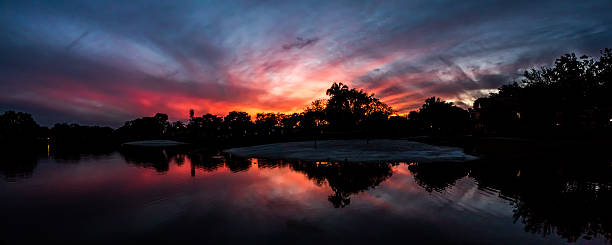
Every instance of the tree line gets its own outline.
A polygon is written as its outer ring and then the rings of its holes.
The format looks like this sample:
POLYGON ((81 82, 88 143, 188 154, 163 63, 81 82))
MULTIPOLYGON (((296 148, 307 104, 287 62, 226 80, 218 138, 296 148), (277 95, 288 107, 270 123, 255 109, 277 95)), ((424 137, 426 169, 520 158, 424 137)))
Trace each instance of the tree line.
POLYGON ((604 49, 599 58, 584 56, 578 57, 574 54, 567 54, 557 59, 552 66, 529 70, 525 71, 523 81, 499 87, 498 92, 475 101, 473 108, 478 129, 488 132, 500 134, 521 135, 547 133, 580 134, 591 133, 598 134, 604 129, 610 129, 612 122, 612 75, 612 49, 604 49))
POLYGON ((341 83, 333 83, 326 93, 328 98, 314 101, 301 112, 289 114, 277 113, 257 113, 253 119, 247 112, 233 111, 224 116, 209 114, 197 116, 194 110, 190 110, 188 122, 177 121, 171 122, 166 114, 158 113, 151 117, 144 117, 125 122, 123 126, 113 129, 109 127, 88 126, 60 123, 49 128, 39 126, 28 113, 8 111, 0 116, 0 142, 24 143, 44 140, 59 144, 103 144, 152 139, 173 139, 188 142, 206 144, 251 144, 287 140, 306 140, 322 138, 366 138, 399 137, 423 135, 445 136, 462 135, 493 135, 522 137, 555 136, 570 137, 590 135, 609 135, 612 127, 612 102, 609 98, 612 93, 612 49, 604 49, 599 57, 577 56, 573 53, 561 56, 550 66, 525 71, 521 81, 501 86, 496 93, 477 99, 472 108, 463 109, 450 102, 434 97, 428 98, 421 107, 405 116, 395 115, 392 108, 371 94, 359 89, 351 88, 341 83))

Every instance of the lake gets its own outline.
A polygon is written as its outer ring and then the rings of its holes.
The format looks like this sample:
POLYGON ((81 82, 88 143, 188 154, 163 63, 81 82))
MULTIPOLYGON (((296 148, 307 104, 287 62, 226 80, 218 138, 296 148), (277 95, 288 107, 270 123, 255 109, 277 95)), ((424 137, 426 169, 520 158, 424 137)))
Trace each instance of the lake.
POLYGON ((515 244, 608 244, 612 236, 612 166, 610 161, 587 159, 564 159, 482 160, 465 163, 368 163, 282 161, 252 158, 242 159, 230 155, 202 154, 165 150, 116 151, 91 154, 61 154, 43 151, 4 153, 0 171, 0 244, 19 244, 43 241, 93 241, 108 242, 127 241, 229 244, 262 243, 271 244, 344 243, 515 244))

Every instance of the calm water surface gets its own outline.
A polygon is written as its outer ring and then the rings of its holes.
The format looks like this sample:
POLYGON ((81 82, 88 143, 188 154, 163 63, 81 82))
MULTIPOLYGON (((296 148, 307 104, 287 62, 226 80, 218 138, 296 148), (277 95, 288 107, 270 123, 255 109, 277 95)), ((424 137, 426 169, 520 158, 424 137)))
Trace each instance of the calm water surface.
POLYGON ((143 151, 86 155, 39 155, 30 152, 6 154, 0 174, 0 243, 17 244, 40 241, 101 241, 105 242, 133 240, 152 241, 183 241, 187 243, 214 243, 237 244, 257 242, 286 244, 305 243, 414 243, 505 244, 560 244, 564 243, 607 244, 612 236, 612 166, 608 163, 584 165, 589 161, 560 163, 547 161, 450 163, 427 164, 409 163, 382 163, 376 164, 275 161, 161 151, 143 151))

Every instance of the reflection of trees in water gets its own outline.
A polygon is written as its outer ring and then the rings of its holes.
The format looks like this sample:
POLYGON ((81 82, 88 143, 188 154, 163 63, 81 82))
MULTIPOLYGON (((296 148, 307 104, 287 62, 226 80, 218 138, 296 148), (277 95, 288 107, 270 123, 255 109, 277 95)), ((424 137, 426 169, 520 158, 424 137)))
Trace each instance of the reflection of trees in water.
POLYGON ((514 207, 514 221, 523 223, 526 231, 546 236, 555 233, 569 242, 573 242, 580 238, 588 239, 602 236, 609 241, 612 240, 612 214, 609 210, 612 205, 612 168, 607 164, 597 164, 591 163, 577 164, 558 162, 550 164, 545 160, 540 161, 514 162, 483 162, 464 164, 413 164, 408 167, 413 174, 416 182, 428 191, 441 191, 454 185, 457 180, 469 175, 477 181, 479 188, 497 190, 502 198, 512 200, 514 207))
MULTIPOLYGON (((455 185, 456 181, 467 176, 473 178, 481 189, 496 190, 502 198, 512 201, 515 222, 522 222, 526 231, 543 235, 557 234, 569 242, 573 242, 580 238, 603 237, 609 241, 612 237, 612 212, 608 212, 612 204, 612 169, 609 165, 583 164, 576 165, 560 163, 548 164, 546 160, 540 161, 533 160, 524 162, 503 162, 483 161, 472 163, 451 163, 411 164, 407 167, 412 173, 416 183, 428 191, 442 191, 455 185)), ((204 154, 180 154, 172 152, 161 152, 153 153, 147 149, 146 154, 135 157, 131 155, 124 156, 128 162, 154 168, 159 171, 167 171, 169 162, 181 163, 181 158, 190 160, 193 176, 196 168, 206 171, 215 171, 224 166, 234 172, 249 170, 255 161, 259 168, 276 168, 287 167, 304 174, 318 185, 328 184, 333 192, 328 199, 335 207, 344 207, 350 204, 350 196, 378 186, 392 175, 392 163, 318 163, 295 161, 265 160, 261 159, 255 160, 226 157, 216 157, 204 154)))
POLYGON ((190 152, 180 149, 166 149, 144 148, 136 148, 132 149, 123 149, 119 151, 128 164, 133 164, 142 167, 154 169, 159 172, 165 172, 169 170, 171 162, 180 166, 184 164, 186 160, 189 160, 191 167, 191 175, 195 177, 195 169, 200 169, 209 172, 215 171, 220 167, 224 166, 233 172, 239 172, 248 170, 252 164, 249 159, 237 158, 227 158, 217 155, 211 152, 202 153, 190 152))
POLYGON ((558 162, 550 163, 549 159, 520 162, 485 162, 469 165, 469 175, 476 180, 480 189, 496 189, 502 197, 512 200, 514 207, 514 221, 523 223, 525 231, 545 236, 555 233, 569 242, 574 242, 581 238, 589 239, 602 236, 609 241, 612 239, 612 214, 609 210, 612 205, 612 168, 607 164, 599 164, 591 162, 581 163, 558 162))
POLYGON ((49 146, 49 154, 56 162, 63 163, 71 163, 76 164, 82 161, 83 157, 89 158, 93 158, 104 157, 111 155, 117 148, 110 146, 93 146, 85 145, 87 146, 69 145, 59 145, 55 144, 49 146))
POLYGON ((122 149, 120 153, 127 163, 142 167, 155 169, 158 172, 165 172, 169 170, 169 165, 172 160, 178 158, 179 155, 178 152, 165 149, 157 149, 136 148, 132 149, 122 149))
POLYGON ((200 154, 187 154, 187 158, 190 160, 192 169, 192 175, 196 175, 193 173, 195 169, 196 168, 201 169, 205 171, 210 172, 217 170, 218 168, 223 166, 225 162, 223 158, 217 157, 212 157, 208 155, 200 154))
MULTIPOLYGON (((288 167, 297 172, 305 174, 307 178, 313 181, 318 185, 328 184, 334 193, 327 199, 337 208, 346 206, 350 204, 350 196, 377 186, 392 175, 392 166, 397 165, 390 163, 347 163, 288 161, 279 160, 256 159, 258 168, 275 168, 288 167)), ((235 172, 238 170, 247 170, 253 163, 250 159, 232 158, 227 158, 226 164, 229 169, 235 172)))
POLYGON ((317 184, 320 185, 327 183, 334 193, 327 199, 337 208, 344 207, 350 204, 350 196, 377 186, 392 175, 392 167, 396 164, 386 163, 349 163, 315 162, 287 161, 266 161, 260 160, 258 165, 263 168, 287 166, 296 171, 303 173, 317 184))
POLYGON ((252 163, 250 159, 238 158, 232 158, 228 157, 225 163, 228 168, 233 172, 239 172, 246 171, 251 167, 252 163))
POLYGON ((31 176, 40 159, 47 158, 51 158, 60 163, 79 163, 83 157, 94 158, 111 154, 114 150, 111 148, 97 148, 79 147, 77 146, 71 147, 42 144, 37 144, 10 146, 3 146, 0 150, 0 156, 3 158, 0 161, 0 173, 9 181, 14 181, 20 178, 27 178, 31 176))
POLYGON ((23 150, 13 150, 11 151, 4 151, 0 152, 2 158, 0 166, 0 173, 4 176, 7 181, 16 181, 17 179, 30 177, 37 165, 40 156, 35 149, 23 150))
POLYGON ((158 149, 133 149, 127 150, 123 149, 120 153, 128 163, 147 168, 152 168, 159 172, 164 172, 169 170, 169 165, 173 162, 180 166, 188 158, 191 165, 191 175, 195 176, 195 169, 200 169, 209 172, 217 171, 219 167, 226 166, 231 172, 240 172, 249 170, 255 161, 259 168, 265 168, 288 167, 298 172, 303 173, 310 179, 319 185, 327 183, 334 193, 329 197, 329 201, 336 207, 344 207, 350 204, 350 196, 377 186, 392 175, 392 166, 395 164, 387 163, 352 163, 348 164, 340 163, 319 163, 295 161, 285 161, 277 160, 269 161, 261 159, 256 160, 241 158, 214 156, 207 154, 194 153, 182 154, 178 151, 174 151, 158 149))
POLYGON ((415 182, 429 192, 436 191, 440 192, 449 187, 454 185, 456 181, 466 176, 469 171, 467 165, 455 163, 424 163, 426 164, 410 163, 407 168, 413 173, 415 182))
POLYGON ((329 197, 329 201, 336 207, 344 207, 350 204, 350 196, 369 189, 378 185, 387 179, 392 175, 392 163, 352 163, 348 164, 338 163, 319 163, 295 161, 285 161, 277 160, 269 161, 261 159, 257 160, 253 159, 237 158, 229 156, 224 157, 216 155, 196 153, 178 153, 181 151, 176 151, 157 149, 125 149, 120 152, 127 163, 147 168, 152 168, 159 172, 163 172, 168 171, 171 163, 174 162, 178 165, 182 165, 187 158, 191 165, 191 175, 196 176, 195 170, 200 169, 209 172, 217 171, 219 167, 226 167, 233 172, 240 172, 249 170, 256 161, 259 168, 265 168, 288 167, 298 172, 303 173, 310 179, 314 181, 319 185, 328 183, 334 194, 329 197))
POLYGON ((336 208, 340 207, 344 207, 350 204, 350 196, 377 186, 392 175, 392 164, 388 163, 332 163, 324 164, 301 163, 291 165, 294 170, 305 173, 309 179, 313 179, 320 183, 325 179, 334 193, 328 199, 336 208))
POLYGON ((581 237, 590 238, 597 236, 603 236, 608 240, 612 239, 612 216, 610 210, 612 206, 612 191, 609 185, 582 182, 556 183, 552 186, 539 186, 521 194, 520 199, 515 201, 514 217, 516 222, 520 220, 525 226, 526 231, 543 235, 545 236, 555 232, 569 242, 574 242, 581 237))

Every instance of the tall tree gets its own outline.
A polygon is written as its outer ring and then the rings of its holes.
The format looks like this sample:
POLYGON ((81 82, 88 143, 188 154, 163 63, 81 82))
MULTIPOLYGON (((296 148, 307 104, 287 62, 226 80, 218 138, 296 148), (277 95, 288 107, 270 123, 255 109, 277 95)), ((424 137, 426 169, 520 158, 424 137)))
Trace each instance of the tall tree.
POLYGON ((372 117, 387 117, 393 113, 391 107, 383 103, 378 98, 374 98, 374 94, 368 94, 362 90, 350 89, 348 86, 341 83, 334 83, 325 93, 330 97, 325 108, 325 114, 326 118, 329 122, 331 127, 337 130, 352 130, 366 125, 366 121, 372 117))
POLYGON ((168 117, 166 114, 158 113, 151 117, 144 117, 129 121, 125 122, 123 126, 116 131, 123 140, 134 140, 153 139, 157 139, 165 137, 166 132, 170 124, 168 121, 168 117))
POLYGON ((468 129, 469 123, 469 113, 465 110, 456 106, 451 102, 442 101, 441 98, 429 97, 418 111, 414 111, 409 114, 409 120, 417 122, 418 127, 425 132, 436 134, 453 134, 464 133, 468 129))
POLYGON ((225 116, 223 122, 224 128, 228 136, 233 137, 238 137, 247 136, 252 129, 253 124, 251 120, 251 116, 246 113, 247 112, 232 111, 225 116))
POLYGON ((21 112, 9 111, 5 111, 0 117, 0 141, 4 143, 11 142, 26 142, 35 140, 38 135, 38 132, 40 132, 40 127, 34 120, 30 114, 21 112))

